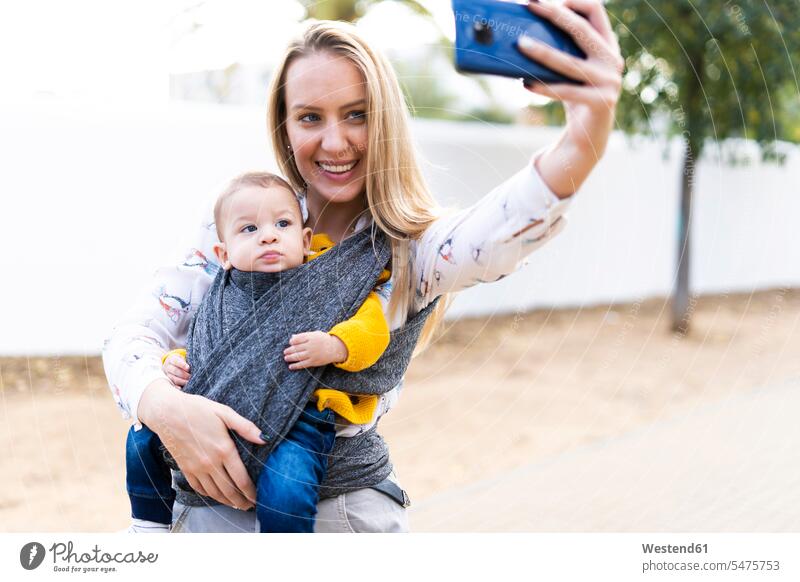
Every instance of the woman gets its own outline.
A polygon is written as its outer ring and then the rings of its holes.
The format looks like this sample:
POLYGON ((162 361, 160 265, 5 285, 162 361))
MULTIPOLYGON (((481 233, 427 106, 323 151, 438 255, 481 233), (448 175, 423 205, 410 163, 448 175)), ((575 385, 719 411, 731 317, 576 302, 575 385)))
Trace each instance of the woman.
MULTIPOLYGON (((484 281, 494 281, 517 269, 522 259, 561 230, 563 210, 604 152, 621 86, 622 58, 600 0, 566 0, 563 5, 530 3, 531 11, 554 22, 572 35, 587 55, 584 61, 532 42, 519 42, 525 55, 573 78, 583 80, 585 85, 531 85, 528 90, 565 102, 567 125, 556 145, 535 154, 529 164, 471 208, 442 217, 427 189, 409 141, 406 109, 396 76, 385 58, 373 51, 349 26, 328 22, 313 24, 299 40, 290 45, 274 76, 270 91, 269 126, 278 163, 295 190, 305 193, 306 223, 316 233, 325 233, 336 243, 372 224, 384 231, 392 242, 391 296, 385 311, 392 330, 438 297, 484 281)), ((224 405, 178 391, 166 380, 159 364, 163 352, 184 345, 190 316, 209 285, 214 267, 203 260, 188 260, 180 266, 158 271, 154 296, 145 298, 115 330, 104 350, 104 363, 116 400, 124 412, 155 430, 174 457, 194 490, 225 505, 210 507, 175 506, 175 531, 257 531, 254 512, 242 511, 251 508, 256 494, 227 430, 259 444, 259 428, 224 405)), ((336 439, 344 448, 334 450, 330 471, 334 473, 336 458, 384 458, 385 462, 355 468, 370 485, 319 501, 316 531, 407 531, 405 504, 391 492, 397 489, 382 439, 373 431, 336 439)), ((214 240, 213 229, 205 228, 190 256, 204 258, 214 240)), ((442 314, 446 303, 440 300, 420 339, 424 344, 442 314)), ((381 410, 390 409, 397 391, 381 410)))

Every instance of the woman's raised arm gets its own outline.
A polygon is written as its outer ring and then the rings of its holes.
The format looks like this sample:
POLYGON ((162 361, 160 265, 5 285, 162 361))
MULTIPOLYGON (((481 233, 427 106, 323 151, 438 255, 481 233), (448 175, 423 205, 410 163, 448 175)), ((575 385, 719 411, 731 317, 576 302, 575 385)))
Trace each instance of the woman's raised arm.
POLYGON ((537 153, 523 170, 495 189, 471 208, 435 221, 413 248, 417 309, 421 309, 440 294, 458 291, 477 283, 496 281, 514 271, 527 255, 561 231, 565 224, 564 213, 572 196, 580 187, 604 153, 613 124, 614 113, 621 89, 624 61, 601 0, 551 0, 547 2, 531 0, 528 7, 534 14, 546 18, 571 35, 587 56, 581 60, 524 36, 518 42, 519 50, 528 57, 572 78, 582 81, 583 85, 534 83, 525 86, 531 91, 564 102, 567 124, 556 143, 537 153))
POLYGON ((578 85, 565 83, 545 84, 541 83, 525 84, 530 91, 562 102, 565 108, 566 124, 563 134, 554 146, 544 153, 538 161, 537 167, 543 179, 558 197, 569 196, 577 190, 603 155, 614 122, 614 114, 621 90, 624 64, 617 39, 612 30, 607 13, 600 0, 571 0, 542 2, 531 0, 529 4, 530 11, 549 20, 570 35, 586 55, 585 59, 577 58, 528 37, 523 37, 518 44, 520 51, 530 58, 584 84, 578 85))

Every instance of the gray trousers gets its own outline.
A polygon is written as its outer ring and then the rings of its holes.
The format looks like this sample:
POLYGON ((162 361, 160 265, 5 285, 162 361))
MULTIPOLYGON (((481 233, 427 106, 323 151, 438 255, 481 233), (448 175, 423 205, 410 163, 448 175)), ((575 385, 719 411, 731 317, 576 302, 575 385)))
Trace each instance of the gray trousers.
MULTIPOLYGON (((400 533, 409 531, 407 509, 381 492, 371 489, 361 489, 353 492, 321 500, 318 504, 314 533, 400 533)), ((225 505, 195 507, 182 505, 176 502, 173 509, 172 533, 256 533, 260 531, 255 512, 237 510, 225 505)), ((393 473, 390 478, 395 481, 393 473)))

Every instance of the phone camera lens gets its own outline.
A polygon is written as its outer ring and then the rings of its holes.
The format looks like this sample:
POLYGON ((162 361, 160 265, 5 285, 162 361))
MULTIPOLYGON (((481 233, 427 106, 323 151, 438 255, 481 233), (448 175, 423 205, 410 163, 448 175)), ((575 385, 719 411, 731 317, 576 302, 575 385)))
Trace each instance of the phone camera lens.
POLYGON ((484 21, 474 22, 473 28, 474 36, 477 43, 484 45, 490 45, 493 41, 493 33, 492 29, 487 22, 484 21))

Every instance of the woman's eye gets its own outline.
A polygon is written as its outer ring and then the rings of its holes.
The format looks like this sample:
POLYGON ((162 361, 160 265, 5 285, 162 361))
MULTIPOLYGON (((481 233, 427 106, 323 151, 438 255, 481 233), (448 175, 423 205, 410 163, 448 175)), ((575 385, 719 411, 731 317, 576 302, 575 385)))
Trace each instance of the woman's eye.
POLYGON ((290 221, 285 219, 282 219, 276 222, 276 226, 283 228, 289 227, 291 223, 290 221))
POLYGON ((353 119, 358 120, 362 120, 366 119, 366 112, 364 111, 354 111, 349 114, 352 120, 353 119))
POLYGON ((243 227, 240 232, 246 232, 251 233, 256 231, 257 227, 254 225, 250 224, 243 227))
POLYGON ((312 122, 317 121, 320 119, 318 115, 314 113, 309 113, 299 117, 300 121, 307 122, 312 122))

